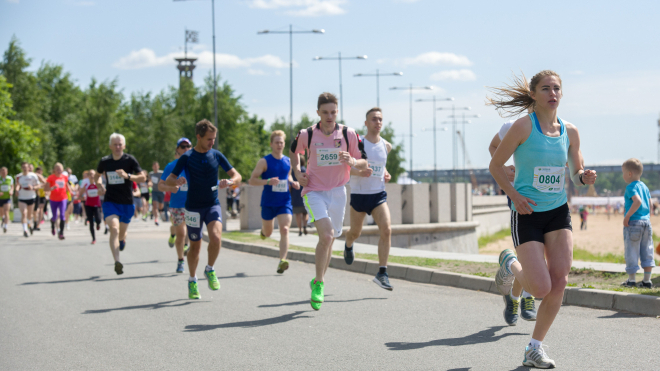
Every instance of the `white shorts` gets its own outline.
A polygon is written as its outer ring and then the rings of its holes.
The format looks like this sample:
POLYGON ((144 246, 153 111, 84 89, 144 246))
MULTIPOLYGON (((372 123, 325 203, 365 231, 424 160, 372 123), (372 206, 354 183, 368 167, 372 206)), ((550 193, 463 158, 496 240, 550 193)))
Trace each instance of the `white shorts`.
POLYGON ((346 188, 342 186, 328 191, 311 191, 305 195, 303 197, 305 207, 310 217, 310 222, 314 222, 326 218, 330 219, 334 232, 334 238, 341 237, 346 204, 346 188))

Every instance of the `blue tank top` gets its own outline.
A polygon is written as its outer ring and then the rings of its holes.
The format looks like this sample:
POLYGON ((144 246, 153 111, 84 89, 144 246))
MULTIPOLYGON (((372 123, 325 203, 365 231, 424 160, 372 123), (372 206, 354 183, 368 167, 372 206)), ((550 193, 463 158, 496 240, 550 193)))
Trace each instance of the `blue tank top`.
POLYGON ((281 180, 277 186, 265 185, 262 193, 261 206, 275 207, 291 205, 291 196, 289 192, 288 181, 288 175, 291 169, 291 166, 289 157, 285 156, 278 160, 270 154, 264 157, 267 164, 267 170, 261 175, 262 179, 277 178, 281 180))
MULTIPOLYGON (((514 161, 516 166, 514 186, 520 194, 536 202, 537 206, 530 204, 534 212, 541 212, 555 209, 565 204, 567 200, 565 189, 566 175, 566 165, 570 143, 563 120, 557 118, 561 126, 559 137, 550 137, 543 134, 535 113, 529 114, 532 124, 532 130, 527 140, 522 144, 518 146, 514 153, 514 161)), ((515 211, 515 204, 510 207, 515 211)))

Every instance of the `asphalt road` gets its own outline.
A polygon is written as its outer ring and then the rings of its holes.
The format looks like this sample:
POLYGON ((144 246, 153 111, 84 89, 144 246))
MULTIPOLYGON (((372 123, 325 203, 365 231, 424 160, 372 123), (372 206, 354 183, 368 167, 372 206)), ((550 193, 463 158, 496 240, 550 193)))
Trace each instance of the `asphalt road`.
MULTIPOLYGON (((307 282, 314 276, 314 265, 294 261, 284 275, 275 274, 277 259, 223 249, 216 267, 222 288, 212 293, 204 280, 200 280, 201 301, 187 300, 187 274, 175 274, 176 253, 166 245, 167 227, 139 221, 131 224, 126 250, 122 253, 125 275, 115 275, 106 236, 100 235, 98 244, 90 246, 88 232, 82 225, 74 225, 64 241, 59 241, 44 230, 27 239, 19 235, 20 224, 11 224, 9 234, 0 235, 0 370, 271 370, 522 370, 523 351, 534 325, 523 321, 514 327, 505 326, 502 317, 503 304, 500 296, 474 291, 394 280, 394 292, 383 291, 366 275, 330 269, 327 276, 326 301, 320 311, 314 312, 309 305, 310 290, 307 282)), ((544 343, 561 370, 658 370, 659 319, 610 311, 564 306, 544 343)))

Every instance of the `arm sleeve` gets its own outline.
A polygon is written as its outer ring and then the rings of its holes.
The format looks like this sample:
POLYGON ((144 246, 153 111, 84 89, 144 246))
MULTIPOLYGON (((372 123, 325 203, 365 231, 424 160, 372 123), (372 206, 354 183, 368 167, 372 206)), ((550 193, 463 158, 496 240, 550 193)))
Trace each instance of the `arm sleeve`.
POLYGON ((348 139, 350 143, 349 147, 351 156, 358 159, 366 159, 367 157, 365 151, 364 153, 364 148, 363 144, 359 138, 354 130, 348 129, 348 139))
POLYGON ((101 160, 98 165, 97 168, 97 173, 101 174, 105 173, 105 168, 103 160, 101 160))
POLYGON ((217 160, 219 164, 225 172, 227 172, 233 168, 233 167, 226 158, 223 154, 218 151, 216 154, 217 160))
POLYGON ((173 174, 178 177, 184 169, 186 167, 189 156, 188 156, 184 154, 178 160, 175 165, 173 171, 172 169, 172 174, 173 174))
POLYGON ((142 170, 136 158, 132 156, 131 155, 131 160, 132 174, 137 174, 141 172, 142 172, 142 170))
POLYGON ((307 130, 301 130, 298 134, 294 140, 291 145, 291 151, 297 154, 304 154, 307 147, 308 137, 307 130))

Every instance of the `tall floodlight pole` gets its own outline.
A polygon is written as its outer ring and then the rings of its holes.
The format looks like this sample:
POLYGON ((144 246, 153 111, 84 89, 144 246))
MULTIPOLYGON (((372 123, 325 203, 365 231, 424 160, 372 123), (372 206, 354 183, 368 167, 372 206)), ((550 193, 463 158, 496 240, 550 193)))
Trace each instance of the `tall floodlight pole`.
POLYGON ((458 153, 457 144, 456 129, 455 110, 470 110, 470 107, 455 107, 455 104, 452 104, 452 107, 441 107, 436 110, 451 110, 453 119, 452 120, 453 124, 452 125, 452 154, 453 170, 452 183, 456 183, 456 172, 458 165, 458 153))
POLYGON ((354 77, 368 77, 374 76, 376 77, 377 97, 377 107, 380 107, 379 98, 379 80, 380 76, 402 76, 404 72, 398 72, 381 74, 378 69, 377 69, 375 74, 362 74, 364 73, 355 74, 354 77))
MULTIPOLYGON (((213 80, 214 114, 214 124, 218 126, 217 95, 217 86, 216 63, 216 59, 215 26, 215 13, 214 0, 211 0, 212 4, 212 29, 213 51, 213 80)), ((216 136, 216 140, 214 146, 217 150, 218 144, 218 140, 217 140, 220 130, 217 130, 216 136)), ((188 1, 186 0, 173 0, 176 1, 188 1)))
POLYGON ((434 147, 434 173, 433 182, 437 184, 437 163, 436 138, 437 140, 436 131, 436 102, 439 101, 453 101, 455 98, 446 98, 437 100, 435 94, 432 99, 417 99, 416 102, 426 102, 433 101, 433 130, 432 128, 434 139, 433 137, 434 147))
POLYGON ((410 94, 409 116, 410 116, 409 128, 410 132, 410 174, 411 184, 414 179, 413 172, 413 147, 412 143, 413 133, 413 102, 412 98, 413 90, 431 90, 434 88, 430 86, 418 87, 414 87, 411 83, 409 87, 391 87, 390 90, 408 90, 410 94))
POLYGON ((265 30, 257 32, 258 35, 263 34, 289 34, 290 58, 290 120, 289 137, 293 139, 293 67, 292 50, 292 46, 293 34, 306 34, 311 33, 320 34, 324 34, 325 30, 321 29, 305 30, 301 30, 293 31, 291 23, 288 31, 265 30))
POLYGON ((339 108, 341 121, 344 125, 343 110, 344 109, 343 102, 342 79, 342 60, 366 60, 367 56, 365 55, 353 57, 342 57, 339 51, 337 57, 323 57, 317 56, 313 59, 314 61, 323 60, 338 60, 339 64, 339 84, 340 106, 339 108))
POLYGON ((473 115, 465 115, 465 111, 462 114, 462 120, 461 122, 462 126, 463 146, 463 167, 462 165, 463 172, 463 176, 465 176, 466 164, 466 143, 467 145, 466 135, 465 124, 467 124, 471 123, 471 121, 465 119, 472 118, 479 118, 480 116, 479 114, 473 115))

